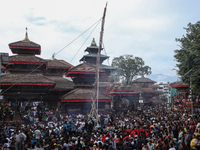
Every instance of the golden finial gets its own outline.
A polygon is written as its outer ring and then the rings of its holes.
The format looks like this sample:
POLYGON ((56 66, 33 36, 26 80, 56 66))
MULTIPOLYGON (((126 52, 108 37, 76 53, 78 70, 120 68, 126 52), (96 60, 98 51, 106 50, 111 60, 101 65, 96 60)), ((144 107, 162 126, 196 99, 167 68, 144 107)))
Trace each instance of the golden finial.
POLYGON ((29 42, 27 30, 28 30, 26 26, 26 33, 25 37, 23 41, 25 42, 29 42))
POLYGON ((52 56, 52 60, 55 60, 55 56, 54 58, 55 54, 55 52, 52 56))
POLYGON ((93 37, 93 42, 92 40, 91 46, 97 46, 94 38, 93 37))

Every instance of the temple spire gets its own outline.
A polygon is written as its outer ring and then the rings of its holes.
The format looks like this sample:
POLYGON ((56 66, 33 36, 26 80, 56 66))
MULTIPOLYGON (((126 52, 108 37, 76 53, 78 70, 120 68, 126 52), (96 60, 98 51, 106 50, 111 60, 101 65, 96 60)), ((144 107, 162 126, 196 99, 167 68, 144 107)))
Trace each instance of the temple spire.
POLYGON ((52 60, 55 60, 55 53, 53 53, 52 58, 52 60))
POLYGON ((97 46, 94 38, 93 39, 91 45, 92 46, 97 46))
POLYGON ((27 30, 28 30, 26 26, 26 33, 25 37, 23 41, 25 42, 29 42, 27 30))

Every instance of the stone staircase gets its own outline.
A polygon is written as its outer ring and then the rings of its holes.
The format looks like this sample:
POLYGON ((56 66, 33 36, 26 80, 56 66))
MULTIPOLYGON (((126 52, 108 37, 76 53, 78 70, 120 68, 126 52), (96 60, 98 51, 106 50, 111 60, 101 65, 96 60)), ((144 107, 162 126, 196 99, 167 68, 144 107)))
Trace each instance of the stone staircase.
MULTIPOLYGON (((19 114, 19 112, 15 112, 15 116, 14 114, 12 122, 13 121, 14 122, 19 121, 17 122, 21 122, 20 112, 19 114)), ((10 122, 10 115, 7 115, 5 119, 5 122, 10 122)), ((4 122, 3 118, 4 119, 2 116, 2 120, 0 122, 4 122)))

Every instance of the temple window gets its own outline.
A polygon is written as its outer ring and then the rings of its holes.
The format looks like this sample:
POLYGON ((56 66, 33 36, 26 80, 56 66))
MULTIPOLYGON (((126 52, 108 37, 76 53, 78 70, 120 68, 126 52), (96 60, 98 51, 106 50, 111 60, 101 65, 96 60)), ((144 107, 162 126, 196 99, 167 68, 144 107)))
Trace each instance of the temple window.
POLYGON ((140 83, 140 85, 139 83, 140 87, 148 87, 148 83, 140 83))

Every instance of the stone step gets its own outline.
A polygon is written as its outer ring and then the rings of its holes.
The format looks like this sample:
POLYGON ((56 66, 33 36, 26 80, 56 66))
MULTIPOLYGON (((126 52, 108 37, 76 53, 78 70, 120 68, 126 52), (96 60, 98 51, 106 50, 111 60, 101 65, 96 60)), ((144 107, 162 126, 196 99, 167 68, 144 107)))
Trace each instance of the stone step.
MULTIPOLYGON (((13 121, 19 121, 17 122, 21 121, 21 117, 19 116, 13 116, 13 121)), ((8 122, 10 121, 10 116, 9 116, 5 118, 5 121, 8 122)), ((1 121, 4 121, 4 119, 3 117, 1 121)))

